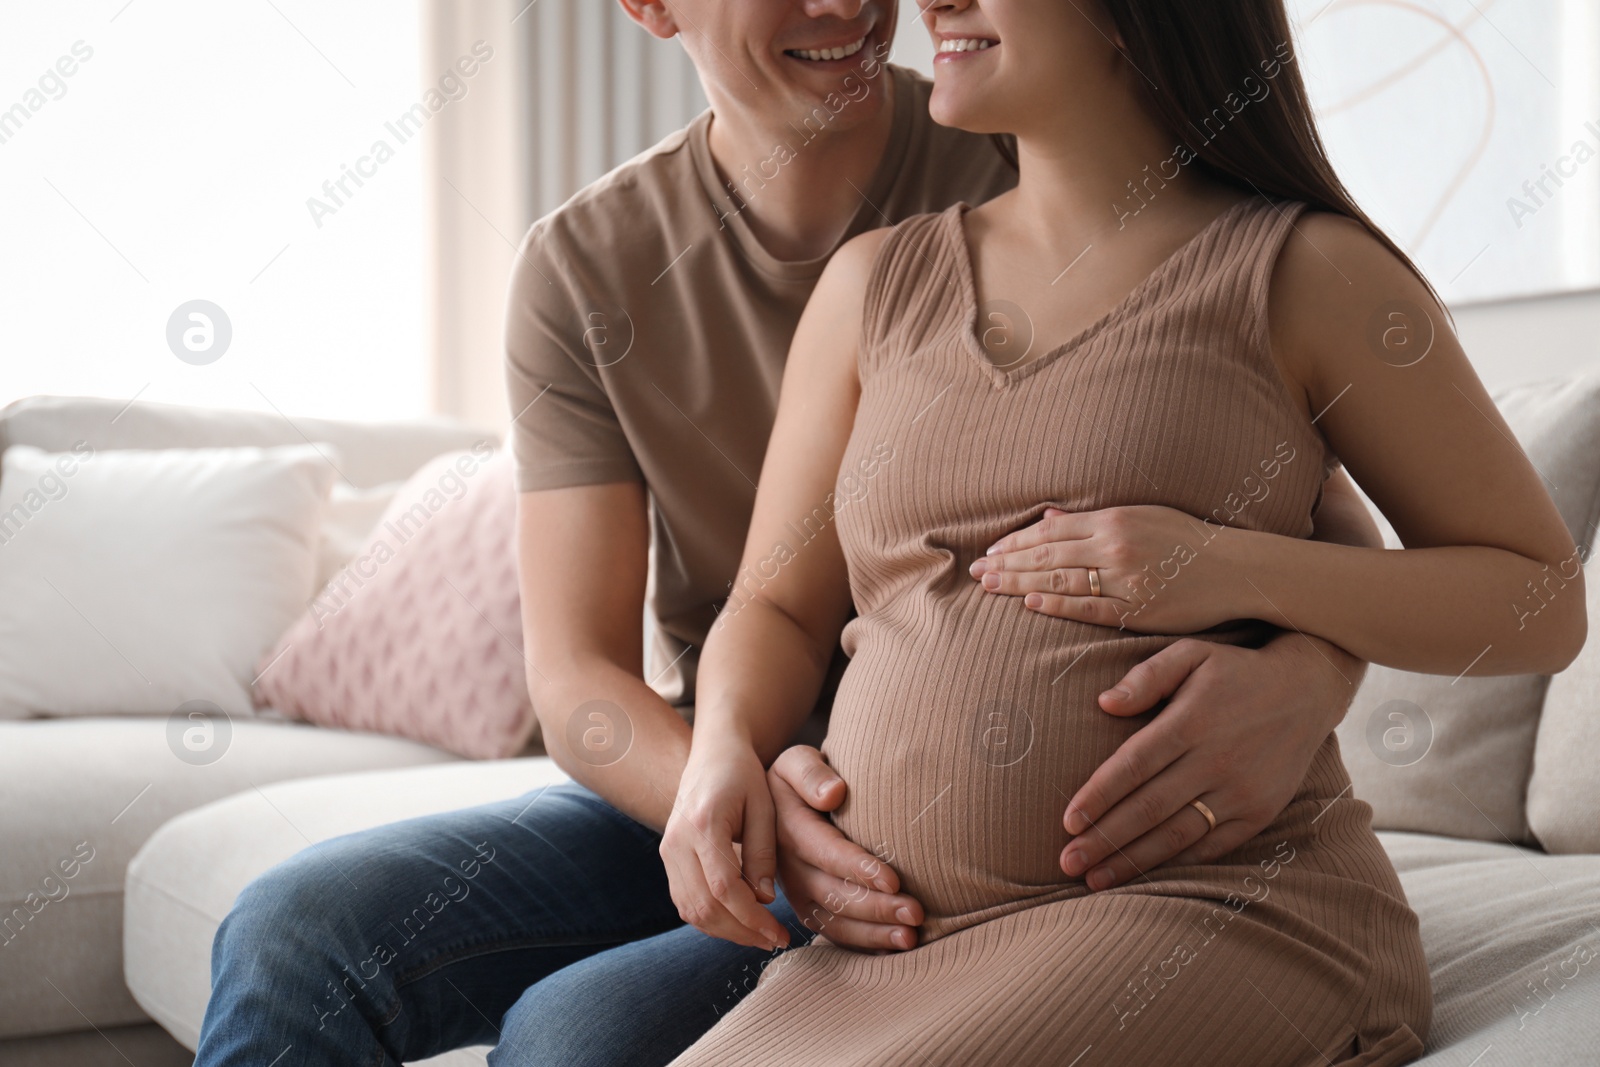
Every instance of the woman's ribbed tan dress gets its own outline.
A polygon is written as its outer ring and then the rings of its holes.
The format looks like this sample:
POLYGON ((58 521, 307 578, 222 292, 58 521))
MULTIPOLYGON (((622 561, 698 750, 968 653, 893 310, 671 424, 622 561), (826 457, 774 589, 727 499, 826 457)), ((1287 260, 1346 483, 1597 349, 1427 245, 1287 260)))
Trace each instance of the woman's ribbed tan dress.
MULTIPOLYGON (((852 658, 838 691, 823 752, 850 785, 836 825, 891 865, 928 913, 917 949, 873 956, 819 939, 769 962, 755 990, 674 1065, 1074 1066, 1175 1064, 1244 1066, 1406 1063, 1420 1054, 1431 1016, 1430 983, 1414 916, 1329 734, 1292 804, 1252 842, 1214 864, 1158 868, 1122 887, 1093 895, 1058 868, 1067 799, 1149 716, 1123 720, 1098 710, 1095 696, 1172 639, 1042 617, 1014 598, 985 594, 966 569, 998 536, 1034 522, 1049 504, 1071 511, 1156 503, 1239 527, 1305 537, 1332 454, 1290 396, 1269 354, 1266 315, 1271 266, 1302 204, 1256 197, 1232 204, 1100 320, 1062 346, 1003 370, 985 355, 961 205, 904 221, 882 246, 865 295, 860 406, 838 488, 838 525, 858 614, 841 638, 852 658)), ((1262 624, 1239 622, 1197 636, 1233 644, 1259 641, 1262 624)), ((1152 568, 1154 596, 1162 579, 1181 581, 1182 552, 1152 568)))

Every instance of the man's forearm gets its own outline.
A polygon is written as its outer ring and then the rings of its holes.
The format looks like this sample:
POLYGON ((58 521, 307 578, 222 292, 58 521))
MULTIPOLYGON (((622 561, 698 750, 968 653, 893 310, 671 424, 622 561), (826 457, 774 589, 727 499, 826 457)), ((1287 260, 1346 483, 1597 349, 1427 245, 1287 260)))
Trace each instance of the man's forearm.
POLYGON ((679 713, 639 677, 613 664, 598 661, 575 665, 559 674, 546 670, 543 678, 529 671, 530 691, 540 719, 546 751, 568 775, 641 823, 660 833, 668 821, 690 747, 691 728, 679 713))
MULTIPOLYGON (((1313 517, 1313 540, 1356 547, 1381 548, 1383 543, 1381 531, 1345 471, 1339 467, 1326 481, 1321 502, 1313 517)), ((1277 651, 1293 652, 1309 649, 1339 677, 1330 691, 1340 695, 1328 705, 1331 728, 1341 722, 1368 669, 1368 662, 1326 639, 1283 630, 1267 644, 1277 651)))
POLYGON ((1331 730, 1343 720, 1369 666, 1368 662, 1337 645, 1322 638, 1287 630, 1281 630, 1262 646, 1262 651, 1271 655, 1287 657, 1297 663, 1296 673, 1305 679, 1305 691, 1325 694, 1326 699, 1317 701, 1317 705, 1326 710, 1326 727, 1331 730))

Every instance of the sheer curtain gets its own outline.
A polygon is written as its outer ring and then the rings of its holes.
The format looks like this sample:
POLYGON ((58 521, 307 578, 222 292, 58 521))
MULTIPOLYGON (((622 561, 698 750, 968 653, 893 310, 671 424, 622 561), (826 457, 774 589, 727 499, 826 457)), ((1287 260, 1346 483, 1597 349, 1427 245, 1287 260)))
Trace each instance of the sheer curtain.
POLYGON ((476 65, 463 95, 427 124, 426 202, 429 206, 429 321, 435 410, 487 426, 502 427, 508 419, 502 377, 502 352, 506 286, 518 244, 534 220, 558 206, 575 191, 688 122, 707 106, 695 72, 676 41, 658 41, 632 22, 613 0, 424 0, 423 80, 476 65), (488 52, 491 58, 457 67, 460 57, 476 58, 488 52))

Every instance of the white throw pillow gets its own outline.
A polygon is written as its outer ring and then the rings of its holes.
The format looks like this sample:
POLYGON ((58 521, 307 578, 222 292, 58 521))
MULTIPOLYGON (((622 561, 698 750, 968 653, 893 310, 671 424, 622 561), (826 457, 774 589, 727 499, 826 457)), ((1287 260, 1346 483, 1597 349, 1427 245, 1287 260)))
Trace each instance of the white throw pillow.
POLYGON ((312 446, 142 451, 95 449, 81 441, 72 452, 50 453, 18 444, 5 451, 0 469, 0 717, 173 712, 189 701, 207 701, 231 716, 251 713, 250 687, 257 658, 300 613, 314 591, 318 533, 336 471, 312 446))
POLYGON ((389 482, 369 489, 360 489, 336 480, 333 486, 327 510, 322 524, 314 589, 321 589, 366 545, 372 532, 404 482, 389 482))

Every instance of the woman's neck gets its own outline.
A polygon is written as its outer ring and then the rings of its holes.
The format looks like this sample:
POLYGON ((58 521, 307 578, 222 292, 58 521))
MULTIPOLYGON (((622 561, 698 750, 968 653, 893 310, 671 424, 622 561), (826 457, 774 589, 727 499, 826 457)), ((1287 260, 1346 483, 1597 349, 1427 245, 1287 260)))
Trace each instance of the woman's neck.
POLYGON ((1139 219, 1168 219, 1182 224, 1197 214, 1209 216, 1239 194, 1193 168, 1193 153, 1141 111, 1136 115, 1119 114, 1114 107, 1095 117, 1074 115, 1072 127, 1018 135, 1019 182, 1009 199, 1013 217, 1025 221, 1041 248, 1079 247, 1120 232, 1139 219))

